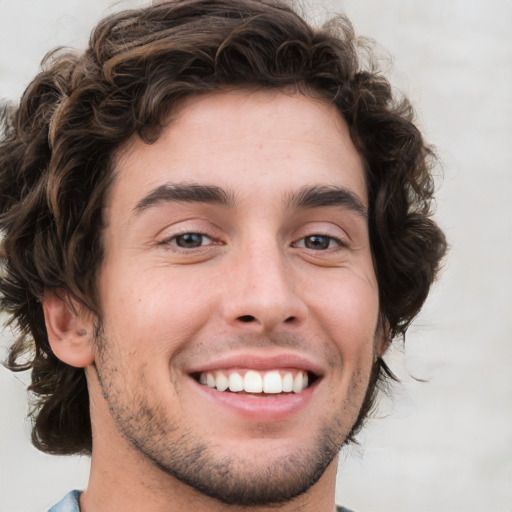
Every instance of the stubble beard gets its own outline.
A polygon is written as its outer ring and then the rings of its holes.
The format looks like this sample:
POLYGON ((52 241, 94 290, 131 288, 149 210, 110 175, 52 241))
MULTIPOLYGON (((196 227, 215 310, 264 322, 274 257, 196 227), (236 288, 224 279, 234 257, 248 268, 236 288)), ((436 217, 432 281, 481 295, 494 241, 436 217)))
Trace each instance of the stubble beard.
MULTIPOLYGON (((168 413, 162 405, 151 403, 142 386, 138 386, 131 399, 127 399, 126 387, 120 386, 119 373, 115 355, 109 353, 108 342, 99 335, 97 341, 100 348, 96 368, 102 392, 118 430, 136 451, 165 473, 196 490, 200 493, 228 505, 248 507, 274 506, 288 502, 305 493, 317 482, 356 429, 362 418, 357 418, 357 412, 362 408, 359 402, 354 415, 354 404, 350 401, 324 424, 309 446, 300 446, 295 453, 266 462, 248 460, 247 456, 229 456, 217 453, 215 446, 173 422, 168 413), (354 418, 347 427, 347 414, 354 418)), ((349 396, 369 396, 368 376, 356 375, 352 383, 349 396)))

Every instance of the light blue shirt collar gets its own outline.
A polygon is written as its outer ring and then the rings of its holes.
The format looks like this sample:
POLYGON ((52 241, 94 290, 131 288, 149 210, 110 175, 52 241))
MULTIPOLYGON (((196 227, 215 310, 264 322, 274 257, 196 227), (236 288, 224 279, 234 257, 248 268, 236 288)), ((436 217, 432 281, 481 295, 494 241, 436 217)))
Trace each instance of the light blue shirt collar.
POLYGON ((80 491, 74 490, 67 494, 64 498, 55 505, 46 512, 80 512, 79 501, 80 491))

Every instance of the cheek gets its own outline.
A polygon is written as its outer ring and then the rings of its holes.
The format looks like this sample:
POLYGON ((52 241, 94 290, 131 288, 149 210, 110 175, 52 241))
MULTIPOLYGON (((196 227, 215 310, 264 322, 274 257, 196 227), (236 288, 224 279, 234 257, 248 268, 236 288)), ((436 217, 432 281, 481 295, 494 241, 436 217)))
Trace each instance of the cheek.
POLYGON ((321 314, 327 327, 331 330, 333 335, 338 332, 340 336, 352 334, 348 339, 364 339, 373 338, 376 330, 379 311, 379 302, 378 291, 376 283, 360 277, 349 270, 343 270, 342 275, 329 280, 322 293, 318 293, 318 287, 315 294, 311 294, 310 302, 315 305, 314 309, 321 314))
POLYGON ((324 287, 326 293, 312 293, 310 299, 310 309, 318 324, 334 343, 346 362, 351 360, 360 362, 367 361, 372 361, 373 346, 377 327, 379 310, 378 290, 375 282, 370 279, 363 278, 349 270, 344 270, 335 278, 329 280, 328 286, 324 287))
POLYGON ((151 269, 129 279, 125 278, 122 272, 113 272, 103 280, 103 297, 102 306, 105 322, 111 332, 116 333, 116 337, 123 340, 123 344, 132 346, 133 350, 148 352, 150 348, 159 355, 166 352, 178 350, 181 345, 201 328, 209 317, 212 309, 212 299, 204 285, 204 280, 191 278, 186 273, 168 269, 151 269))

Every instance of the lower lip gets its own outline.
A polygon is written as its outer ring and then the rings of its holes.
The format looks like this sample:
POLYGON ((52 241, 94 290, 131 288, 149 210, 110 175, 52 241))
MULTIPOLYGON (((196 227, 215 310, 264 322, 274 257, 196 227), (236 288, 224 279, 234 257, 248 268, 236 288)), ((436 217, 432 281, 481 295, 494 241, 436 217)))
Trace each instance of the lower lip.
POLYGON ((230 392, 222 392, 212 388, 200 384, 192 379, 199 392, 216 405, 226 408, 250 421, 257 422, 276 422, 285 420, 292 417, 307 406, 320 380, 315 381, 312 385, 300 393, 295 393, 279 396, 263 396, 259 397, 254 395, 248 396, 230 392))

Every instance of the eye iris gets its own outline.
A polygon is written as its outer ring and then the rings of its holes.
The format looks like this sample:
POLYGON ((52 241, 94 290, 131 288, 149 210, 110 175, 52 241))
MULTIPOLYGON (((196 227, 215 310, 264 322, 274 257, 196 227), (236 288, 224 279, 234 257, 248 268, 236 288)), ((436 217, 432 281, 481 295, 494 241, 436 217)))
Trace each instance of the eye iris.
POLYGON ((203 239, 203 235, 195 233, 187 233, 176 237, 176 245, 183 248, 192 248, 201 247, 203 239))
POLYGON ((319 250, 328 248, 330 243, 330 238, 326 236, 318 235, 313 235, 305 238, 305 246, 310 249, 319 250))

